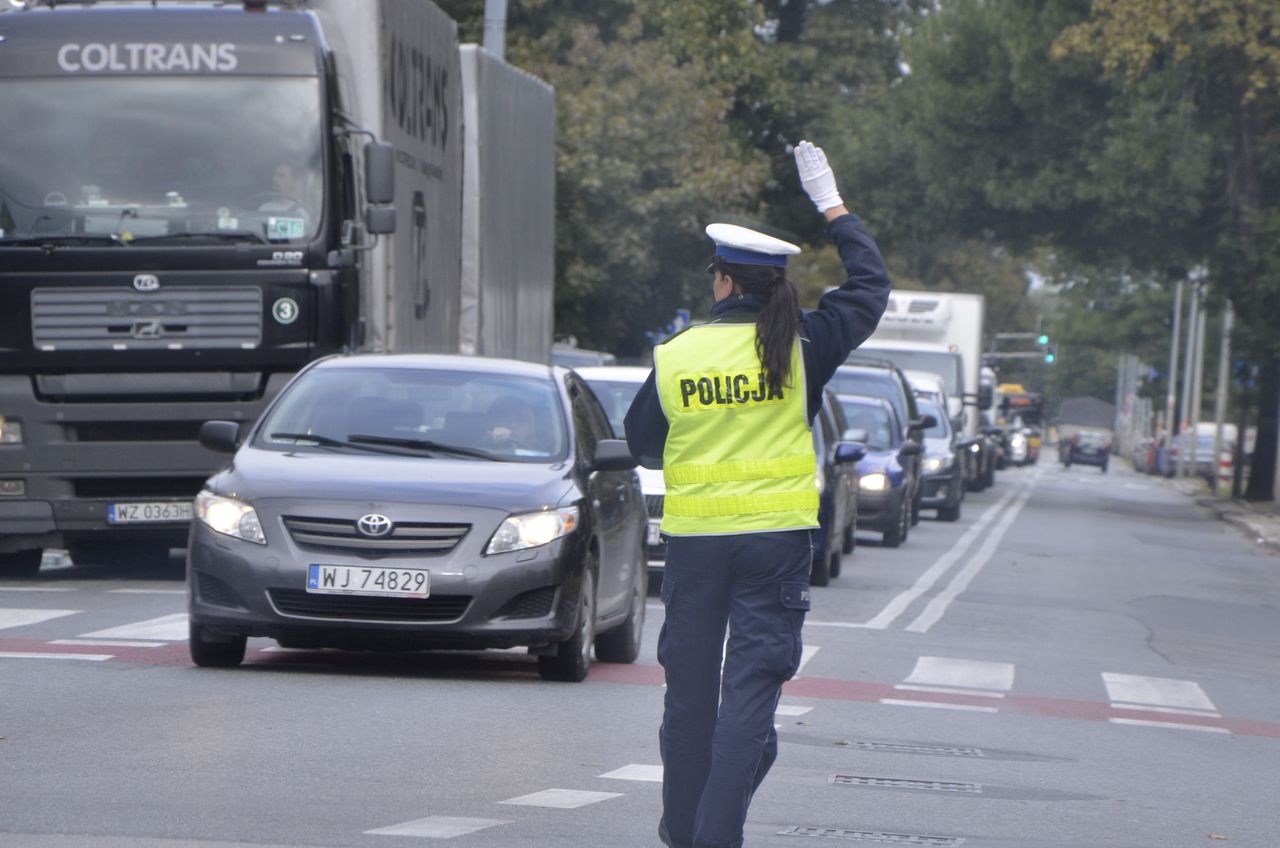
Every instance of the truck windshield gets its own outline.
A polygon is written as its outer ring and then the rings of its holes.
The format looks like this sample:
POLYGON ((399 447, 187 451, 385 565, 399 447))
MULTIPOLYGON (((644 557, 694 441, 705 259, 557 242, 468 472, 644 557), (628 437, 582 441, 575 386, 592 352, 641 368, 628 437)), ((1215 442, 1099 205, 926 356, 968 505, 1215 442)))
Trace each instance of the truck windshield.
POLYGON ((883 349, 864 344, 857 352, 888 360, 904 370, 916 370, 934 373, 942 377, 946 391, 949 396, 958 398, 962 396, 962 390, 959 354, 943 351, 910 350, 898 349, 883 349))
POLYGON ((168 245, 189 237, 197 241, 241 235, 247 240, 286 243, 306 241, 317 233, 323 208, 322 129, 319 80, 308 78, 116 78, 34 79, 0 87, 0 232, 0 241, 77 236, 118 236, 123 242, 150 237, 168 245))

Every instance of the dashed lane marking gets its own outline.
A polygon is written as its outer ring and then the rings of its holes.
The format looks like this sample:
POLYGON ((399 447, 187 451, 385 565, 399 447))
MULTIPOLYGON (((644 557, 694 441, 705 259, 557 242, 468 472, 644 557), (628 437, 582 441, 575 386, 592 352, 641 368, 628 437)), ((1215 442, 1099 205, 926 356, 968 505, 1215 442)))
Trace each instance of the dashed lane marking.
POLYGON ((184 641, 188 639, 187 613, 177 613, 170 615, 79 635, 80 639, 107 639, 184 641))
POLYGON ((790 705, 780 704, 775 711, 775 715, 788 716, 799 716, 804 715, 812 711, 813 707, 806 706, 790 705))
POLYGON ((452 838, 466 835, 492 827, 512 823, 506 820, 437 816, 432 816, 364 832, 369 835, 401 836, 425 838, 452 838))
POLYGON ((56 653, 31 651, 33 652, 0 652, 0 658, 19 659, 47 659, 93 661, 104 661, 113 659, 114 655, 108 654, 97 654, 60 652, 56 653))
POLYGON ((71 592, 76 590, 70 587, 45 587, 23 586, 0 586, 0 591, 9 592, 23 592, 46 593, 71 592))
POLYGON ((155 589, 133 588, 108 589, 108 593, 119 594, 169 595, 187 595, 186 589, 155 589))
POLYGON ((168 642, 113 640, 75 639, 58 639, 48 643, 52 645, 79 646, 122 647, 133 648, 152 648, 163 647, 169 644, 168 642))
POLYGON ((663 782, 663 765, 630 764, 598 776, 602 778, 647 782, 663 782))
POLYGON ((622 793, 599 792, 553 788, 507 800, 498 803, 509 805, 530 806, 563 809, 574 809, 618 797, 622 797, 622 793))
POLYGON ((77 614, 80 610, 28 608, 0 608, 0 629, 20 627, 36 624, 56 618, 77 614))
POLYGON ((937 702, 901 699, 883 698, 879 700, 881 704, 897 706, 906 706, 992 713, 998 712, 997 708, 989 706, 938 701, 937 702))

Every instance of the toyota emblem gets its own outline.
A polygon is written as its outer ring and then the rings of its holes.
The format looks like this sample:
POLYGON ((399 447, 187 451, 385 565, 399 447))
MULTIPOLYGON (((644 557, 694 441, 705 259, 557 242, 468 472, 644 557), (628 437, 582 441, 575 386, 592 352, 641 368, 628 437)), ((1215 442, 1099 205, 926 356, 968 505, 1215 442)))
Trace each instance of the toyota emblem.
POLYGON ((358 531, 363 535, 370 537, 380 537, 388 535, 391 531, 393 526, 391 520, 382 514, 368 514, 359 518, 356 523, 358 531))
POLYGON ((157 276, 150 274, 137 274, 133 280, 133 287, 140 292, 149 292, 158 290, 160 287, 160 282, 157 276))

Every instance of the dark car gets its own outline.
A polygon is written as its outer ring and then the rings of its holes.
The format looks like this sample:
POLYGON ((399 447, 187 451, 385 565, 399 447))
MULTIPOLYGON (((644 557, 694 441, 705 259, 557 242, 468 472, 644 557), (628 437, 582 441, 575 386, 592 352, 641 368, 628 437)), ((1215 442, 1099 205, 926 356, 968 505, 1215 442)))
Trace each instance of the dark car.
POLYGON ((826 391, 823 404, 813 422, 814 447, 817 460, 817 480, 820 493, 819 530, 814 536, 810 585, 824 586, 840 574, 843 554, 851 553, 854 549, 858 502, 858 463, 865 453, 865 446, 843 440, 847 427, 838 398, 826 391))
POLYGON ((190 651, 197 666, 234 666, 242 661, 248 636, 266 636, 292 647, 385 650, 529 647, 544 678, 576 681, 586 677, 593 649, 600 661, 632 662, 638 654, 645 607, 644 504, 626 443, 611 438, 609 423, 589 387, 572 371, 558 367, 471 356, 338 356, 314 363, 296 376, 240 442, 236 423, 205 422, 200 439, 207 447, 236 452, 231 464, 208 480, 198 499, 188 547, 190 651))
POLYGON ((858 465, 859 476, 857 528, 881 532, 884 547, 897 547, 907 539, 910 527, 911 499, 918 487, 915 478, 918 460, 923 449, 920 443, 906 439, 896 412, 888 402, 879 398, 843 394, 838 397, 848 425, 845 438, 865 444, 865 454, 858 465))
POLYGON ((1108 469, 1109 449, 1109 442, 1105 434, 1081 429, 1065 441, 1064 449, 1060 451, 1062 464, 1068 468, 1075 464, 1098 466, 1104 474, 1108 469))
MULTIPOLYGON (((914 393, 903 371, 890 362, 859 354, 856 350, 844 365, 840 366, 828 385, 833 392, 842 395, 847 394, 881 398, 892 406, 901 428, 901 441, 911 441, 922 445, 921 422, 914 393)), ((912 490, 909 504, 910 522, 913 526, 918 523, 921 493, 919 486, 920 475, 918 455, 903 456, 903 462, 910 467, 912 490)))
POLYGON ((917 403, 922 416, 933 418, 933 424, 924 430, 924 456, 922 464, 922 507, 936 509, 938 519, 944 521, 956 521, 960 517, 961 506, 965 493, 965 484, 962 453, 964 446, 953 429, 941 406, 933 401, 918 397, 917 403))

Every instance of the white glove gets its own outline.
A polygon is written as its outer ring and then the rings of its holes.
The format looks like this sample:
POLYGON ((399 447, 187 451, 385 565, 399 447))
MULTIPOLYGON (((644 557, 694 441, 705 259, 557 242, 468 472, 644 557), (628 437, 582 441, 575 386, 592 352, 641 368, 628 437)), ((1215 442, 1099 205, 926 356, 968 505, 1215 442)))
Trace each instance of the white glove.
POLYGON ((822 149, 803 139, 795 148, 794 154, 802 187, 820 213, 843 204, 837 188, 835 177, 822 149))

